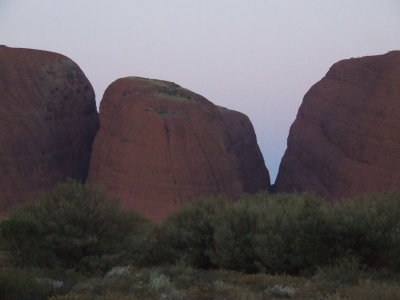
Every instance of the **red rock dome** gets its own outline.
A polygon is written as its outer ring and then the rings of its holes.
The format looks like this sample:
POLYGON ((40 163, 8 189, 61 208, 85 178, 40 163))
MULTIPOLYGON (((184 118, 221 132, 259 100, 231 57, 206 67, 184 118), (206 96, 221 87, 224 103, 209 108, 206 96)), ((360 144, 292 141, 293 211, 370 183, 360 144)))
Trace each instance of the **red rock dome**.
POLYGON ((334 64, 324 78, 313 86, 306 94, 295 121, 292 125, 288 139, 288 146, 281 163, 276 185, 277 191, 307 191, 314 192, 329 199, 356 195, 376 191, 388 191, 400 188, 400 51, 394 51, 383 55, 371 56, 344 60, 334 64))
POLYGON ((78 66, 68 58, 59 54, 37 50, 12 48, 1 46, 0 51, 0 211, 5 211, 14 204, 36 199, 40 193, 53 187, 56 183, 69 177, 84 181, 87 176, 92 145, 98 126, 98 115, 96 109, 94 92, 90 83, 78 66))
POLYGON ((133 77, 118 79, 107 88, 100 106, 100 129, 95 140, 89 176, 89 181, 97 184, 121 198, 123 207, 136 209, 153 220, 161 220, 170 212, 202 195, 224 194, 235 200, 242 192, 265 190, 269 184, 269 178, 257 145, 251 144, 256 142, 254 132, 248 119, 243 115, 233 112, 225 116, 215 105, 203 97, 170 82, 133 77), (247 167, 239 156, 247 157, 254 152, 256 163, 251 162, 247 167), (248 133, 235 133, 236 130, 250 131, 248 139, 241 144, 239 140, 248 133), (248 177, 244 182, 243 169, 248 177), (256 176, 263 176, 248 184, 256 176), (244 149, 250 144, 251 149, 244 149))

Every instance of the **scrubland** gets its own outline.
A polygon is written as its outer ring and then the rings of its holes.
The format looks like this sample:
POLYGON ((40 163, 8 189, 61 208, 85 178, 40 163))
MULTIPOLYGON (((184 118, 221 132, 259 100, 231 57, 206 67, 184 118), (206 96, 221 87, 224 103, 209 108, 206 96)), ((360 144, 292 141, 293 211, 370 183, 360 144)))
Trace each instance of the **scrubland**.
POLYGON ((340 199, 332 203, 308 194, 266 194, 244 195, 238 202, 230 203, 222 196, 202 199, 170 214, 160 225, 150 222, 135 211, 122 211, 117 200, 96 187, 69 180, 59 185, 40 200, 16 208, 9 217, 0 223, 0 299, 71 299, 303 299, 400 299, 400 193, 373 194, 349 199, 340 199))

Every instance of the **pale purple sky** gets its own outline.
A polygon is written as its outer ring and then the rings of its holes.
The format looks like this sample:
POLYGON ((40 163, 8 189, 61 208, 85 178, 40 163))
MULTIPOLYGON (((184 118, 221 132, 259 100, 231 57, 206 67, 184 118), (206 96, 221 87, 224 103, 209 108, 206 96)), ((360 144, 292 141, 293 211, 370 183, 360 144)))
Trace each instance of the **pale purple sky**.
POLYGON ((400 0, 186 0, 0 0, 0 43, 13 47, 35 48, 62 53, 77 62, 91 82, 96 92, 96 99, 99 104, 106 86, 118 78, 131 75, 168 80, 201 94, 216 104, 240 111, 248 115, 253 123, 264 158, 273 180, 285 149, 288 132, 304 95, 311 86, 323 77, 333 63, 341 59, 359 56, 381 54, 400 48, 400 0))

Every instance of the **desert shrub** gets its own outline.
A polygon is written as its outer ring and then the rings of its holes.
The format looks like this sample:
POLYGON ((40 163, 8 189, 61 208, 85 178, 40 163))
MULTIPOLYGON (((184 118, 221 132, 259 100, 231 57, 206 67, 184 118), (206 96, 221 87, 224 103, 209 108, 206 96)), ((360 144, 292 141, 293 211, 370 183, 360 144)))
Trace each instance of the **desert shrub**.
POLYGON ((212 257, 214 262, 220 266, 248 272, 289 273, 297 273, 328 262, 330 258, 330 243, 331 231, 326 216, 329 205, 321 200, 309 195, 293 195, 283 194, 277 195, 260 194, 245 196, 241 201, 226 209, 225 213, 217 227, 214 235, 215 251, 212 257))
POLYGON ((2 248, 10 254, 11 263, 20 266, 26 265, 32 262, 36 263, 44 259, 49 260, 50 258, 46 255, 47 253, 42 252, 42 233, 39 225, 31 216, 21 213, 19 214, 13 214, 10 218, 5 220, 0 223, 0 239, 2 243, 2 248))
POLYGON ((193 204, 171 215, 161 226, 159 243, 164 252, 162 262, 176 263, 180 261, 200 268, 220 267, 253 273, 257 272, 298 274, 305 272, 312 272, 323 266, 331 266, 340 260, 351 256, 362 265, 379 268, 384 267, 397 268, 399 260, 398 255, 400 242, 399 199, 398 194, 379 195, 350 199, 334 204, 330 203, 311 195, 287 194, 278 194, 274 195, 261 193, 256 195, 245 195, 239 202, 229 205, 210 199, 193 204))
POLYGON ((48 296, 52 295, 52 291, 48 288, 46 283, 41 282, 36 278, 35 274, 30 271, 21 269, 10 269, 6 269, 0 270, 0 299, 15 300, 45 300, 48 296))
POLYGON ((219 267, 253 273, 257 272, 298 274, 317 270, 321 273, 321 267, 326 266, 333 272, 337 267, 336 262, 351 257, 362 266, 399 271, 400 267, 400 193, 383 194, 349 199, 333 204, 310 195, 288 194, 266 194, 246 195, 238 202, 229 205, 223 197, 204 199, 187 206, 173 213, 159 226, 149 222, 136 213, 121 211, 117 199, 107 196, 102 190, 90 185, 84 185, 70 180, 58 186, 40 201, 28 204, 14 211, 10 218, 0 223, 0 234, 2 246, 17 265, 59 267, 84 271, 106 271, 117 265, 146 266, 160 264, 174 264, 204 268, 219 267))
POLYGON ((334 264, 330 265, 319 267, 314 277, 315 280, 322 280, 332 282, 337 282, 341 284, 357 284, 359 281, 368 277, 368 274, 364 271, 366 271, 366 266, 361 264, 359 258, 349 256, 351 257, 347 257, 339 258, 334 264))
POLYGON ((276 286, 269 287, 265 290, 265 294, 266 294, 273 297, 274 298, 290 298, 296 295, 296 289, 290 286, 280 285, 274 285, 276 286))
POLYGON ((203 268, 209 268, 215 266, 210 259, 210 254, 213 250, 214 245, 213 240, 215 228, 215 219, 219 216, 226 205, 226 199, 222 197, 214 197, 216 198, 203 199, 170 214, 160 227, 159 236, 160 250, 162 253, 160 256, 164 262, 174 263, 183 262, 192 266, 203 268))
POLYGON ((63 268, 87 271, 106 270, 130 257, 142 257, 135 252, 140 251, 141 239, 136 237, 140 235, 146 221, 136 213, 122 211, 117 199, 107 196, 103 190, 91 185, 83 185, 71 179, 66 182, 60 184, 44 196, 42 200, 25 205, 14 212, 10 219, 2 223, 2 236, 6 237, 11 254, 18 257, 23 253, 28 253, 32 244, 37 244, 34 253, 46 253, 46 259, 38 260, 24 258, 25 263, 33 265, 43 265, 51 267, 59 266, 63 268), (26 242, 22 237, 29 235, 30 231, 34 233, 26 242))
POLYGON ((249 272, 255 272, 257 269, 256 263, 257 259, 254 254, 253 243, 256 233, 256 220, 250 211, 250 207, 254 204, 249 201, 242 201, 229 207, 226 207, 220 214, 215 224, 214 241, 214 247, 212 252, 210 253, 212 262, 220 267, 249 272))
POLYGON ((129 248, 127 252, 127 255, 125 260, 127 264, 133 265, 137 267, 144 267, 155 266, 163 262, 163 257, 160 258, 160 246, 158 238, 159 230, 159 225, 149 221, 145 221, 137 223, 134 234, 130 234, 127 238, 126 244, 127 244, 129 248))
POLYGON ((389 194, 378 194, 344 200, 333 204, 310 195, 280 194, 273 195, 267 194, 247 195, 238 202, 225 208, 219 216, 214 233, 214 249, 211 253, 211 261, 221 267, 249 272, 257 272, 298 274, 304 272, 312 272, 323 265, 331 265, 341 259, 352 257, 359 261, 360 265, 380 269, 385 267, 397 272, 400 268, 400 259, 398 255, 400 249, 400 192, 389 194))
POLYGON ((124 279, 128 279, 132 278, 132 268, 129 266, 118 266, 111 269, 111 270, 106 273, 104 277, 107 279, 115 279, 119 280, 124 279))
POLYGON ((361 263, 371 267, 379 268, 384 267, 390 268, 398 271, 400 268, 400 258, 398 254, 400 250, 400 193, 392 193, 388 194, 377 194, 349 199, 345 199, 335 205, 332 223, 334 227, 334 245, 339 256, 351 255, 359 258, 361 263))
POLYGON ((333 295, 325 299, 332 300, 349 300, 347 299, 356 300, 387 300, 400 299, 400 288, 398 283, 386 283, 374 282, 367 280, 357 285, 345 286, 333 295))
POLYGON ((68 295, 72 298, 85 295, 89 299, 107 295, 111 295, 115 297, 115 299, 119 299, 118 295, 129 295, 131 299, 159 299, 162 294, 175 294, 178 292, 168 276, 164 274, 158 269, 149 269, 135 270, 131 267, 116 267, 111 270, 103 277, 98 277, 90 278, 77 284, 68 295))

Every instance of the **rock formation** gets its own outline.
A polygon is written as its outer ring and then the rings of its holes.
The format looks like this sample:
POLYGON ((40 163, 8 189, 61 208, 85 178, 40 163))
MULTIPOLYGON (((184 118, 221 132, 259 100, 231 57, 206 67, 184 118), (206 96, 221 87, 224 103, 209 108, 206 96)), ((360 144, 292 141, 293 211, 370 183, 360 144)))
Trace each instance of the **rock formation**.
POLYGON ((85 180, 87 176, 92 143, 98 127, 98 119, 93 90, 90 83, 77 65, 69 59, 59 54, 36 50, 11 48, 2 46, 0 50, 0 211, 4 211, 14 204, 36 199, 42 191, 48 190, 58 182, 68 177, 85 180))
POLYGON ((333 65, 325 77, 311 88, 305 96, 296 119, 291 128, 288 140, 288 147, 281 163, 276 185, 277 191, 312 191, 329 199, 333 199, 376 191, 388 191, 400 188, 400 51, 394 51, 383 55, 355 58, 341 61, 333 65))
POLYGON ((123 207, 136 209, 153 220, 161 220, 170 212, 199 196, 206 195, 225 194, 234 199, 244 192, 266 190, 269 178, 256 142, 254 133, 250 123, 244 115, 229 111, 223 113, 213 104, 204 98, 173 83, 134 77, 118 79, 107 88, 100 106, 100 129, 95 140, 90 168, 89 181, 97 184, 121 198, 123 207), (244 160, 252 156, 247 166, 244 160), (245 142, 238 140, 247 135, 245 142))
POLYGON ((270 189, 270 181, 269 174, 265 166, 264 160, 258 145, 254 129, 250 120, 245 114, 225 108, 219 107, 223 120, 229 139, 229 144, 232 149, 239 160, 241 180, 243 186, 243 190, 247 193, 255 193, 261 190, 270 189))

